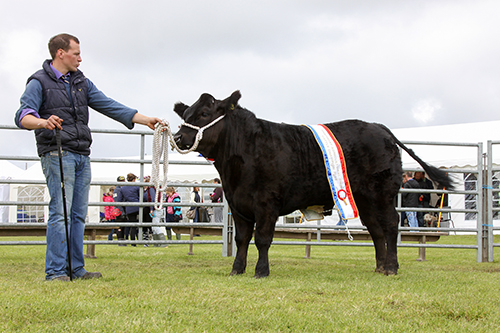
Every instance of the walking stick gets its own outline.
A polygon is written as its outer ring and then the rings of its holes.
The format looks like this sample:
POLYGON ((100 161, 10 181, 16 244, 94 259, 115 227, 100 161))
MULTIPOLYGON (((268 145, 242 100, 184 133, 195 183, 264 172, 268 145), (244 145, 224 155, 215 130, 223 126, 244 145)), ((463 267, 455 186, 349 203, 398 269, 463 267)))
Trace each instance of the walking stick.
POLYGON ((66 197, 64 179, 62 160, 62 148, 60 130, 57 128, 55 128, 56 134, 56 140, 58 151, 59 162, 60 170, 61 184, 63 204, 63 208, 65 224, 65 228, 67 248, 68 264, 69 273, 70 281, 74 280, 73 279, 71 260, 71 256, 69 238, 68 218, 66 202, 66 197))

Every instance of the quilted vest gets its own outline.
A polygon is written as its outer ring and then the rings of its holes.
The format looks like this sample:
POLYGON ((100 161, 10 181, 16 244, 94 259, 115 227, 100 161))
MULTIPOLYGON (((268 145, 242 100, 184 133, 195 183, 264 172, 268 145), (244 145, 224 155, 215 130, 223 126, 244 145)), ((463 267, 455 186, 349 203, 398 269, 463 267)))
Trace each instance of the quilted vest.
MULTIPOLYGON (((43 68, 32 75, 28 80, 28 82, 34 79, 38 80, 41 84, 43 92, 43 101, 38 113, 42 119, 48 119, 51 115, 55 115, 63 119, 61 135, 62 149, 84 155, 89 155, 92 141, 90 128, 88 126, 89 116, 87 95, 88 97, 88 87, 86 78, 81 71, 71 72, 70 79, 70 84, 71 100, 68 94, 65 84, 60 80, 57 79, 50 66, 51 60, 46 60, 43 65, 43 68)), ((37 129, 35 132, 38 154, 40 156, 51 151, 57 150, 55 131, 44 129, 37 129)))

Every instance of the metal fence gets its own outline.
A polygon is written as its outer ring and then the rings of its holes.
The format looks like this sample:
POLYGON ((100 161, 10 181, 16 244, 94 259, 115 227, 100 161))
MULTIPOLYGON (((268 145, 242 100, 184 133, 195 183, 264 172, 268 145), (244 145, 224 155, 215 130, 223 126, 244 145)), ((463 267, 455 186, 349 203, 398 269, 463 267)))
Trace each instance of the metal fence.
MULTIPOLYGON (((196 203, 189 202, 173 203, 163 203, 165 207, 171 206, 190 207, 223 207, 223 223, 186 223, 187 219, 178 223, 169 223, 163 222, 147 223, 143 222, 142 209, 152 206, 150 202, 144 202, 142 195, 139 202, 120 203, 120 206, 139 206, 139 223, 105 223, 110 227, 116 226, 139 227, 138 241, 124 241, 123 244, 173 244, 177 243, 184 244, 222 244, 222 256, 231 256, 234 251, 233 230, 227 203, 214 203, 210 202, 196 203), (188 240, 171 240, 159 241, 143 240, 142 228, 151 227, 202 227, 207 225, 214 227, 222 227, 223 234, 222 240, 212 240, 214 241, 192 239, 188 240)), ((153 163, 145 158, 145 138, 154 134, 150 131, 134 131, 100 130, 92 130, 92 133, 128 135, 140 137, 140 154, 139 159, 92 158, 90 163, 133 164, 138 164, 140 168, 139 180, 144 178, 144 166, 153 163)), ((142 182, 92 181, 90 186, 140 186, 144 188, 152 183, 142 182)), ((189 182, 168 182, 167 185, 176 188, 183 188, 193 187, 208 188, 221 187, 221 185, 189 182)), ((0 206, 48 206, 48 201, 12 201, 0 201, 0 206)), ((0 184, 46 185, 45 181, 25 179, 0 179, 0 184)), ((40 160, 38 156, 14 156, 0 155, 0 160, 15 161, 24 161, 35 162, 40 160)), ((46 241, 0 241, 0 245, 39 245, 46 244, 46 241)), ((209 161, 177 161, 169 160, 169 164, 196 165, 210 165, 209 161)), ((98 244, 117 244, 113 241, 103 240, 87 240, 83 243, 89 245, 98 244)), ((95 202, 89 202, 89 207, 115 206, 117 203, 95 202)), ((14 126, 0 125, 0 130, 10 130, 26 132, 27 137, 33 135, 14 126)), ((29 228, 30 223, 23 223, 23 227, 29 228)), ((91 227, 94 223, 87 223, 87 227, 91 227)), ((17 223, 9 220, 9 224, 17 223)), ((94 145, 101 143, 94 141, 94 145)), ((41 226, 38 222, 35 226, 41 226)))
MULTIPOLYGON (((483 143, 411 142, 403 142, 408 146, 423 146, 458 147, 468 147, 476 150, 477 162, 475 166, 465 168, 447 169, 448 174, 459 175, 472 174, 476 180, 475 187, 470 189, 460 188, 453 191, 437 190, 417 190, 401 189, 400 193, 409 192, 445 194, 450 195, 461 195, 471 197, 474 204, 470 207, 458 208, 401 208, 400 194, 398 198, 397 212, 416 211, 449 214, 476 214, 476 225, 472 227, 464 227, 456 228, 449 225, 438 228, 418 228, 400 227, 398 231, 435 232, 455 232, 472 233, 476 235, 476 245, 458 244, 411 244, 399 242, 398 247, 421 248, 453 248, 472 249, 477 251, 477 262, 493 261, 493 247, 500 247, 500 244, 493 244, 493 230, 500 230, 500 227, 493 228, 493 213, 500 211, 500 208, 493 208, 492 202, 494 194, 500 192, 500 189, 493 189, 492 184, 493 173, 500 170, 499 166, 494 166, 492 162, 492 146, 500 142, 488 141, 488 153, 483 153, 483 143)), ((233 224, 227 203, 222 204, 212 203, 195 204, 186 202, 174 205, 183 207, 200 206, 224 207, 223 223, 209 223, 213 227, 219 227, 223 229, 221 241, 202 241, 198 240, 164 241, 159 243, 203 244, 208 243, 222 244, 222 252, 223 256, 234 255, 235 251, 233 224)), ((316 241, 273 241, 273 245, 301 245, 340 246, 373 246, 372 242, 344 242, 326 241, 321 239, 321 230, 334 229, 346 229, 346 226, 326 224, 309 225, 293 223, 278 224, 278 228, 291 229, 303 228, 316 230, 316 241)), ((144 159, 145 143, 145 137, 154 134, 149 131, 92 130, 93 133, 129 135, 140 136, 140 159, 132 159, 91 158, 91 163, 138 163, 140 167, 140 180, 144 175, 144 166, 152 161, 144 159)), ((207 224, 177 223, 142 223, 142 214, 139 214, 139 222, 136 226, 143 227, 156 226, 169 227, 196 226, 203 227, 207 224)), ((123 185, 148 186, 149 183, 137 182, 130 184, 107 181, 92 181, 90 185, 102 185, 106 186, 123 185)), ((27 179, 19 180, 0 180, 0 184, 33 184, 44 185, 45 181, 35 181, 27 179)), ((208 184, 169 182, 168 186, 181 187, 215 187, 215 184, 208 184)), ((0 156, 0 160, 21 161, 38 161, 39 157, 17 156, 0 156)), ((41 205, 46 206, 48 202, 34 202, 0 201, 0 206, 19 205, 41 205)), ((116 242, 97 240, 95 241, 85 241, 85 244, 116 244, 116 242)), ((150 203, 125 203, 123 206, 129 205, 143 207, 150 206, 150 203)), ((191 162, 168 161, 172 164, 207 164, 209 163, 191 162)), ((140 239, 137 244, 156 244, 160 241, 149 241, 140 239)), ((110 204, 101 202, 89 202, 89 206, 104 206, 110 204)), ((26 244, 26 242, 0 242, 0 245, 26 244)), ((19 130, 13 126, 0 126, 0 130, 19 130)), ((348 230, 366 230, 365 226, 354 227, 349 226, 348 230)), ((422 169, 405 167, 404 171, 417 171, 422 169)), ((36 242, 32 244, 44 244, 44 242, 36 242)), ((168 207, 175 204, 164 204, 168 207)))
POLYGON ((485 208, 486 219, 482 226, 483 232, 483 236, 486 240, 487 257, 487 261, 492 262, 494 259, 493 251, 494 247, 500 247, 500 244, 494 242, 493 234, 494 230, 500 230, 500 227, 494 227, 493 222, 493 217, 495 213, 500 211, 500 207, 493 207, 495 206, 493 202, 495 195, 498 199, 500 188, 494 188, 493 184, 494 174, 500 171, 500 166, 493 163, 494 157, 495 156, 493 151, 495 146, 500 148, 500 141, 495 141, 489 140, 487 143, 487 151, 486 182, 483 190, 485 199, 485 208))

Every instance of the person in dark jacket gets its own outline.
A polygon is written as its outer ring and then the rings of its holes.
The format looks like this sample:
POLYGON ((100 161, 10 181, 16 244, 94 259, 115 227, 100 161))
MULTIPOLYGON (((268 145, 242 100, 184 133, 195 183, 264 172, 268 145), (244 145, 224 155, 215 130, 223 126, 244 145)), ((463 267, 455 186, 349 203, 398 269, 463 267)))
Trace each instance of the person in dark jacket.
MULTIPOLYGON (((201 198, 199 192, 199 187, 193 187, 193 191, 191 193, 190 198, 190 202, 199 203, 201 202, 201 198)), ((191 208, 190 206, 190 211, 194 211, 195 212, 195 216, 193 220, 194 223, 199 222, 200 222, 200 218, 199 207, 193 206, 191 208)))
MULTIPOLYGON (((122 186, 118 194, 117 199, 118 202, 140 202, 141 188, 140 186, 122 186)), ((124 206, 128 222, 132 222, 136 223, 139 222, 139 206, 124 206)), ((138 227, 130 227, 130 240, 135 240, 138 235, 138 227)), ((137 178, 136 174, 130 173, 127 176, 127 182, 135 182, 137 178)), ((136 246, 134 243, 132 246, 136 246)), ((124 233, 127 234, 127 231, 124 233)))
MULTIPOLYGON (((402 193, 402 203, 403 207, 410 207, 419 208, 419 201, 420 193, 402 193)), ((406 211, 406 217, 408 220, 409 227, 420 227, 417 219, 417 212, 413 211, 406 211)), ((403 187, 405 189, 418 189, 420 188, 419 184, 417 180, 412 178, 406 181, 403 187)))
MULTIPOLYGON (((123 240, 128 239, 129 233, 129 228, 124 226, 120 226, 117 230, 117 236, 118 240, 123 240), (125 235, 125 230, 127 230, 127 232, 125 235)), ((119 214, 116 218, 116 222, 128 222, 125 210, 125 207, 121 206, 114 206, 119 210, 119 214)), ((121 190, 122 186, 118 185, 113 193, 114 200, 116 203, 118 195, 121 190)), ((125 182, 125 177, 123 176, 118 176, 117 178, 117 182, 125 182)), ((121 246, 125 246, 127 245, 121 244, 119 245, 121 246)))
POLYGON ((136 122, 154 129, 155 123, 162 122, 159 118, 145 116, 130 108, 104 95, 78 68, 82 60, 78 38, 68 34, 60 34, 51 38, 48 45, 51 58, 43 63, 42 69, 33 74, 29 79, 20 101, 21 105, 15 116, 15 122, 18 127, 35 131, 36 143, 50 196, 49 211, 46 236, 47 246, 45 266, 46 280, 69 281, 67 241, 69 241, 72 267, 71 276, 84 279, 102 277, 100 272, 87 272, 84 267, 83 239, 88 207, 88 201, 91 176, 89 155, 92 140, 89 125, 89 107, 123 124, 131 130, 136 122), (60 171, 55 129, 60 130, 64 176, 68 222, 71 238, 66 240, 60 171))
MULTIPOLYGON (((213 203, 222 203, 223 201, 223 191, 222 187, 216 187, 213 192, 210 196, 213 203)), ((214 214, 214 222, 222 222, 223 218, 223 207, 215 207, 213 208, 214 214)), ((221 184, 221 180, 219 178, 215 178, 213 182, 215 184, 221 184)))
MULTIPOLYGON (((434 186, 431 180, 427 179, 425 176, 425 172, 421 171, 423 172, 415 172, 416 176, 415 178, 418 178, 419 185, 421 189, 434 189, 434 186)), ((422 193, 419 198, 419 207, 422 208, 430 208, 431 193, 422 193)), ((424 218, 426 212, 418 212, 417 214, 417 218, 419 222, 419 226, 421 227, 425 227, 426 225, 424 218)))
MULTIPOLYGON (((149 202, 154 203, 155 201, 156 190, 155 190, 154 186, 148 186, 144 189, 143 198, 143 202, 149 202)), ((151 223, 153 218, 155 208, 153 204, 153 206, 143 208, 143 222, 147 223, 151 223)), ((152 227, 143 227, 143 240, 149 240, 152 235, 152 227)), ((150 182, 150 176, 144 177, 144 182, 150 182)), ((148 247, 148 243, 143 246, 148 247)))

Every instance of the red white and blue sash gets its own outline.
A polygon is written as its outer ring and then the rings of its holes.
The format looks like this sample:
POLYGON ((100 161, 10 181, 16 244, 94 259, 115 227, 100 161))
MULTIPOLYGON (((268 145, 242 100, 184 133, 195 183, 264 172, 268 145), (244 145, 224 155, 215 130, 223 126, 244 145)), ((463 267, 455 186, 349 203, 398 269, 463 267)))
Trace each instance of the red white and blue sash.
POLYGON ((336 207, 339 211, 343 219, 350 219, 357 218, 359 215, 352 193, 348 177, 342 148, 331 131, 326 126, 319 124, 321 125, 303 125, 311 130, 323 154, 325 165, 327 178, 330 184, 333 199, 336 207))

